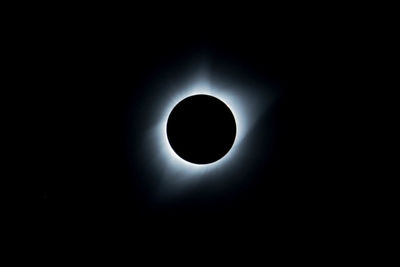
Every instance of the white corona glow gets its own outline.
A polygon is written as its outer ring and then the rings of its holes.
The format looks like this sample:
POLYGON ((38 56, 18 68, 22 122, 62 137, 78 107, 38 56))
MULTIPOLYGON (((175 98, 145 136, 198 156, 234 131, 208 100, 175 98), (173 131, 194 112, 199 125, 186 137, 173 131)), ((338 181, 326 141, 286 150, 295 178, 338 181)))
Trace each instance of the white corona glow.
POLYGON ((162 120, 159 126, 160 139, 164 140, 162 145, 165 149, 164 153, 168 154, 168 158, 170 161, 171 166, 183 168, 182 170, 201 173, 212 168, 217 167, 227 162, 232 157, 236 150, 237 144, 243 135, 244 129, 242 121, 243 120, 236 111, 239 110, 239 105, 235 105, 234 96, 230 95, 229 96, 216 89, 212 90, 206 85, 202 84, 198 84, 176 95, 176 98, 170 100, 166 108, 162 120), (226 155, 217 161, 207 164, 195 164, 187 161, 178 156, 172 148, 168 140, 166 129, 168 118, 172 110, 179 102, 187 97, 202 94, 213 96, 224 102, 232 112, 234 116, 236 125, 236 137, 233 145, 226 155))
POLYGON ((215 95, 213 95, 208 92, 205 91, 209 91, 208 88, 201 89, 201 86, 200 88, 195 90, 196 91, 195 93, 191 92, 188 96, 184 97, 176 102, 173 106, 169 111, 167 117, 166 115, 165 123, 162 125, 164 130, 164 141, 168 147, 168 151, 171 157, 178 161, 182 161, 182 164, 184 164, 189 167, 198 168, 208 168, 217 164, 226 157, 227 157, 235 145, 237 137, 238 137, 238 129, 239 129, 237 120, 234 112, 230 105, 226 103, 227 102, 215 95), (183 159, 178 155, 176 153, 172 148, 169 142, 167 134, 167 124, 169 115, 174 107, 181 101, 186 98, 195 95, 208 95, 216 97, 220 100, 226 104, 233 114, 235 120, 236 134, 234 142, 232 146, 228 152, 220 159, 214 162, 206 164, 198 164, 189 162, 183 159))
POLYGON ((150 143, 153 148, 153 161, 156 165, 161 166, 162 176, 170 182, 172 177, 178 181, 186 180, 189 178, 200 177, 211 171, 215 171, 223 166, 228 168, 241 163, 236 160, 243 151, 242 143, 251 127, 262 111, 262 106, 265 106, 265 99, 264 99, 250 90, 245 90, 238 88, 225 88, 212 85, 203 78, 194 82, 189 86, 182 86, 182 88, 171 88, 171 92, 169 97, 164 97, 158 104, 161 109, 156 120, 156 125, 152 130, 150 143), (203 94, 213 96, 221 100, 227 105, 234 115, 236 126, 236 137, 233 145, 226 155, 217 161, 209 164, 194 164, 187 161, 178 156, 172 148, 169 143, 166 131, 167 122, 171 111, 179 102, 188 97, 199 94, 203 94))

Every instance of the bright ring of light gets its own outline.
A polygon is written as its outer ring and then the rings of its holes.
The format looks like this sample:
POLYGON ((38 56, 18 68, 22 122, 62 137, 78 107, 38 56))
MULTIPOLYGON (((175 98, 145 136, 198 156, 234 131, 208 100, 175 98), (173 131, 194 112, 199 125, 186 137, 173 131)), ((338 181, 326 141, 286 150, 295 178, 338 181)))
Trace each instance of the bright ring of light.
POLYGON ((209 86, 207 82, 199 82, 190 87, 184 89, 167 99, 163 105, 164 108, 161 115, 161 118, 155 129, 153 137, 153 141, 158 144, 154 151, 161 158, 160 161, 164 169, 166 175, 173 175, 181 177, 198 176, 232 162, 233 158, 236 157, 241 142, 245 136, 248 130, 250 120, 245 118, 254 117, 251 108, 245 109, 243 101, 250 102, 247 97, 236 90, 226 90, 209 86), (236 123, 237 130, 235 140, 233 145, 227 154, 218 161, 208 164, 196 164, 186 161, 177 155, 170 145, 167 136, 166 128, 169 115, 177 103, 190 96, 198 94, 204 94, 213 96, 219 99, 227 105, 232 112, 236 123))
MULTIPOLYGON (((168 139, 167 128, 167 126, 168 118, 167 118, 165 126, 165 135, 167 139, 168 144, 173 153, 181 159, 186 162, 195 165, 206 166, 217 162, 221 160, 229 154, 229 153, 235 145, 235 143, 237 135, 236 133, 237 131, 237 125, 236 118, 234 113, 231 109, 229 105, 222 100, 217 98, 219 100, 225 104, 228 107, 232 114, 234 119, 235 126, 236 132, 235 131, 235 137, 232 145, 229 149, 228 152, 219 159, 216 161, 210 163, 204 164, 198 164, 191 162, 188 161, 180 157, 173 149, 168 139)), ((195 94, 188 96, 188 97, 198 95, 206 95, 216 97, 214 96, 209 94, 205 94, 204 93, 200 94, 195 94)), ((178 101, 174 107, 180 102, 185 99, 188 98, 186 97, 179 101, 178 101)), ((169 114, 172 112, 172 108, 171 111, 170 110, 169 114)), ((168 115, 169 118, 170 115, 168 115)))
POLYGON ((155 111, 153 117, 155 125, 152 127, 145 144, 147 148, 150 148, 147 153, 152 167, 159 178, 171 185, 177 185, 184 181, 194 180, 189 178, 212 177, 214 175, 207 175, 215 172, 232 170, 246 163, 249 158, 248 148, 243 141, 246 140, 247 135, 269 102, 266 95, 259 93, 258 87, 250 87, 237 82, 221 85, 211 84, 205 77, 201 77, 189 83, 189 84, 177 86, 177 84, 171 83, 170 87, 162 88, 168 92, 156 103, 155 111), (176 154, 170 145, 167 134, 167 122, 170 114, 173 109, 179 102, 188 97, 199 94, 203 94, 212 96, 217 98, 226 104, 231 111, 234 117, 236 125, 236 136, 233 145, 226 155, 217 161, 207 164, 196 164, 186 161, 176 154))

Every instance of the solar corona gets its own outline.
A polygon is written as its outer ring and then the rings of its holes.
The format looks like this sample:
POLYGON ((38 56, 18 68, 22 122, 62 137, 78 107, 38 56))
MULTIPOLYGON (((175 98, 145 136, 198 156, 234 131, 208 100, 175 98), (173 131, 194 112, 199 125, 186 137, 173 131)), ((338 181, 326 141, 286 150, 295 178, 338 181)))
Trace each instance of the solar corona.
POLYGON ((236 132, 236 125, 234 117, 228 106, 223 102, 217 98, 209 95, 201 94, 186 97, 174 107, 169 116, 167 124, 167 135, 169 143, 176 154, 183 159, 194 164, 209 164, 217 161, 224 157, 229 151, 234 143, 236 132))
POLYGON ((248 148, 243 142, 268 103, 263 95, 257 93, 257 87, 251 87, 238 83, 228 83, 212 82, 205 77, 198 76, 184 83, 172 82, 159 87, 161 93, 153 103, 155 112, 151 114, 154 125, 148 135, 147 141, 143 145, 150 149, 147 154, 151 168, 155 177, 164 183, 174 187, 198 180, 207 180, 222 172, 226 173, 248 162, 248 148))

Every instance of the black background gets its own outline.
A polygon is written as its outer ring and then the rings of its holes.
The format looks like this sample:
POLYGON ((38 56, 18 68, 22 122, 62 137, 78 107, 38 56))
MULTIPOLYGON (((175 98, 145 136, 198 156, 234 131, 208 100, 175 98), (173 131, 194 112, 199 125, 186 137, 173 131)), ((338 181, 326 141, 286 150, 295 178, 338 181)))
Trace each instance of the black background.
MULTIPOLYGON (((139 236, 159 234, 213 232, 252 232, 262 236, 300 235, 327 230, 340 232, 343 215, 353 213, 350 192, 355 184, 337 168, 341 160, 340 137, 345 131, 343 127, 337 129, 337 115, 341 114, 341 106, 335 101, 340 97, 345 97, 353 47, 350 31, 339 30, 336 21, 321 17, 311 19, 287 16, 283 17, 251 13, 225 18, 216 14, 211 18, 200 15, 179 17, 171 16, 142 16, 83 14, 58 18, 58 14, 35 19, 35 23, 23 22, 14 41, 18 66, 24 68, 21 84, 30 85, 22 100, 29 108, 23 115, 27 120, 26 130, 21 136, 27 144, 27 164, 23 171, 29 173, 28 183, 22 187, 18 201, 33 211, 29 220, 39 221, 44 229, 64 229, 68 232, 96 232, 101 229, 102 234, 133 232, 139 236), (151 203, 148 184, 144 185, 140 176, 143 172, 127 149, 131 132, 129 121, 146 92, 148 80, 156 80, 163 71, 189 61, 199 54, 205 54, 213 58, 217 68, 229 67, 231 63, 246 76, 264 81, 279 91, 279 96, 268 116, 268 128, 273 124, 274 148, 264 147, 268 156, 257 164, 257 168, 248 170, 248 180, 235 190, 209 196, 200 188, 172 201, 160 204, 151 203)), ((262 116, 257 125, 260 133, 266 125, 262 116)), ((264 137, 255 135, 258 141, 264 137)))

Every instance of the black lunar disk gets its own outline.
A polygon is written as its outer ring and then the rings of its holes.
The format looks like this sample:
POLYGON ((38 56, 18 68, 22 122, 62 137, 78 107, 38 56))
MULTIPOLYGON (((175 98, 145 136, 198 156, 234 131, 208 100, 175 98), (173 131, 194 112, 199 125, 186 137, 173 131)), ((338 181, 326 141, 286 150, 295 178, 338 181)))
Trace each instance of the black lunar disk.
POLYGON ((186 98, 177 104, 172 111, 169 116, 167 124, 167 134, 169 142, 175 153, 185 160, 197 164, 206 164, 214 162, 222 158, 231 148, 234 142, 236 134, 236 124, 233 114, 227 105, 220 100, 212 96, 206 95, 195 95, 186 98))

